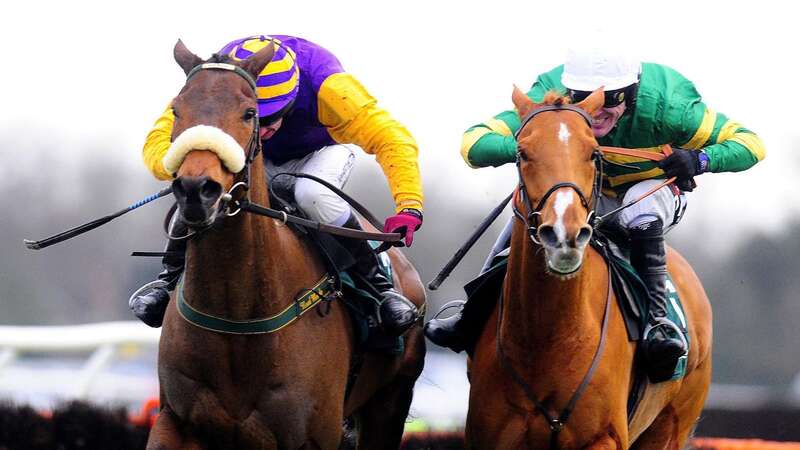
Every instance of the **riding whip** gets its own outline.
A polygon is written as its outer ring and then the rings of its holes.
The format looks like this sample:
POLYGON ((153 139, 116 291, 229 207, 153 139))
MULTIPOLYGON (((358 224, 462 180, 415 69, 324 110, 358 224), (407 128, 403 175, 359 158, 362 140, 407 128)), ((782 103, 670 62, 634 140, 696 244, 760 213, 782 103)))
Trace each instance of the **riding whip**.
POLYGON ((435 279, 428 284, 429 290, 437 290, 441 284, 450 274, 476 242, 485 232, 502 212, 512 197, 514 192, 511 193, 496 207, 491 212, 483 221, 462 247, 461 247, 439 273, 435 279))
POLYGON ((169 186, 119 211, 55 235, 41 240, 35 241, 24 239, 25 244, 28 249, 38 250, 69 239, 94 229, 111 221, 112 220, 149 203, 159 198, 163 197, 172 193, 172 187, 169 186))

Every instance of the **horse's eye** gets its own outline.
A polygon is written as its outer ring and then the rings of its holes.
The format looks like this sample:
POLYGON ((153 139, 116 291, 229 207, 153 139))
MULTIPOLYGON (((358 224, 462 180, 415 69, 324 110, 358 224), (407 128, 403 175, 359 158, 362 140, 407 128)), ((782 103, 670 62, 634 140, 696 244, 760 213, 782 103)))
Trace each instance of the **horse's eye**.
POLYGON ((522 149, 518 149, 518 158, 522 161, 528 161, 529 159, 522 149))
POLYGON ((254 108, 250 108, 245 111, 245 112, 243 116, 243 120, 245 121, 249 121, 253 120, 256 116, 257 112, 254 108))
POLYGON ((180 117, 176 109, 173 106, 172 111, 172 113, 174 117, 175 119, 176 117, 176 119, 180 117))

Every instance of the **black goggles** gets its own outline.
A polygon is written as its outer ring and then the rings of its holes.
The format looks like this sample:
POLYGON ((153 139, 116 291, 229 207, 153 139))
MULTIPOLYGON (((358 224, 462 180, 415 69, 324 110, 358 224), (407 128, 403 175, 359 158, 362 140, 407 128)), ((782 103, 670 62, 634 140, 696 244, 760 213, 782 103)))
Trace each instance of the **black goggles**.
MULTIPOLYGON (((605 97, 603 106, 606 108, 613 108, 625 102, 629 94, 629 87, 604 92, 605 97)), ((573 103, 578 103, 586 99, 593 91, 581 91, 568 89, 568 95, 573 103)))

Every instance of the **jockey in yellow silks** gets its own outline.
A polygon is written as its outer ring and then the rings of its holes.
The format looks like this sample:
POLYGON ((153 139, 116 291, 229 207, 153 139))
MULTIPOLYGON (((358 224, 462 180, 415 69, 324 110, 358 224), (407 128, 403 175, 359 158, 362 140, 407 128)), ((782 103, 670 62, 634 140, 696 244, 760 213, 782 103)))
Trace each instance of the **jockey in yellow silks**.
MULTIPOLYGON (((691 82, 674 70, 663 65, 639 62, 626 56, 598 49, 582 49, 569 52, 566 63, 540 75, 527 95, 535 102, 541 102, 548 90, 564 94, 577 103, 601 86, 605 89, 605 104, 593 116, 592 130, 600 145, 644 149, 660 153, 659 145, 672 144, 675 151, 659 163, 635 157, 608 154, 604 157, 619 164, 604 165, 603 195, 597 206, 597 213, 601 215, 635 199, 657 186, 664 178, 677 177, 676 185, 663 187, 633 206, 622 210, 617 216, 618 223, 629 232, 632 264, 647 287, 649 300, 648 326, 642 342, 645 356, 651 368, 651 380, 658 381, 671 376, 678 359, 686 353, 685 342, 675 337, 677 327, 667 318, 665 233, 678 223, 686 206, 685 192, 694 189, 693 177, 709 172, 732 172, 746 170, 765 157, 765 149, 758 136, 737 122, 707 107, 691 82)), ((461 154, 470 167, 498 166, 516 161, 517 147, 514 135, 521 125, 517 111, 509 110, 470 128, 464 133, 461 154)), ((444 319, 434 319, 425 326, 425 335, 435 343, 459 351, 472 346, 476 334, 495 304, 477 298, 466 303, 459 313, 444 319)), ((512 219, 501 234, 482 272, 487 270, 494 255, 506 248, 510 236, 512 219)))
MULTIPOLYGON (((233 60, 244 60, 273 42, 277 45, 275 55, 256 80, 260 123, 260 138, 265 142, 263 155, 268 179, 280 172, 302 172, 317 176, 340 188, 346 183, 352 169, 358 147, 375 156, 386 176, 396 205, 395 214, 386 220, 384 231, 402 233, 407 246, 412 245, 414 232, 422 225, 423 197, 418 162, 418 149, 415 140, 404 126, 389 115, 351 74, 346 73, 335 56, 320 46, 296 36, 249 36, 229 43, 217 53, 233 60)), ((400 334, 416 320, 417 310, 411 302, 392 288, 392 284, 379 267, 377 256, 365 240, 340 238, 339 242, 356 257, 355 270, 366 279, 382 294, 383 300, 380 308, 381 322, 385 330, 392 334, 400 334)), ((361 229, 358 219, 346 202, 323 186, 311 180, 280 177, 275 180, 276 188, 292 192, 299 208, 312 219, 326 224, 361 229)), ((174 289, 184 265, 185 241, 170 241, 164 261, 164 270, 155 281, 133 295, 129 302, 134 314, 147 324, 156 327, 161 325, 170 290, 174 289)), ((162 161, 171 144, 174 115, 170 104, 146 138, 143 153, 144 162, 156 178, 167 181, 172 178, 162 161)))

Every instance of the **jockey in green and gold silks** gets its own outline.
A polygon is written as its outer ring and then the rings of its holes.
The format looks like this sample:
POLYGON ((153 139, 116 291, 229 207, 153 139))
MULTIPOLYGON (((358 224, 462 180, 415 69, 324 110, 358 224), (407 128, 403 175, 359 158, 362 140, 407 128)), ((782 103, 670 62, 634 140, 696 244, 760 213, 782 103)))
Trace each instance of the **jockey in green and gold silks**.
MULTIPOLYGON (((737 122, 707 107, 693 84, 676 71, 666 66, 652 63, 642 63, 638 92, 633 103, 608 134, 596 139, 600 145, 634 148, 647 148, 660 153, 659 145, 669 144, 686 149, 701 149, 708 157, 708 172, 733 172, 748 169, 765 157, 765 150, 761 140, 752 132, 737 122)), ((461 153, 468 165, 472 167, 498 166, 515 161, 517 149, 513 135, 520 127, 520 118, 513 109, 496 115, 491 119, 468 129, 463 138, 461 153)), ((622 195, 631 186, 641 180, 666 177, 654 162, 627 156, 609 154, 605 157, 612 161, 636 166, 636 170, 610 165, 606 168, 606 186, 617 195, 622 195)), ((527 95, 535 102, 541 102, 547 91, 568 92, 560 80, 565 67, 561 65, 539 76, 527 95)))
MULTIPOLYGON (((395 202, 395 214, 386 220, 384 231, 401 233, 407 246, 412 245, 414 232, 422 225, 423 195, 418 163, 418 147, 410 132, 387 112, 353 75, 346 72, 337 58, 322 46, 298 37, 282 35, 267 36, 259 35, 233 40, 212 57, 216 63, 234 63, 247 59, 269 45, 275 45, 275 55, 255 80, 259 121, 259 136, 264 145, 263 157, 268 180, 282 172, 301 172, 316 176, 339 188, 343 187, 350 175, 358 148, 375 156, 385 175, 395 202)), ((387 334, 399 335, 416 321, 418 313, 414 305, 397 291, 379 266, 378 258, 367 241, 344 238, 338 240, 356 259, 352 269, 381 293, 380 322, 387 334)), ((330 225, 360 229, 359 220, 345 201, 327 188, 311 180, 278 176, 271 185, 292 195, 300 210, 313 220, 330 225)), ((170 240, 163 263, 165 269, 157 279, 130 296, 129 306, 137 317, 150 326, 161 326, 170 291, 174 288, 184 267, 185 240, 170 240)), ((173 126, 177 112, 170 103, 146 138, 143 150, 144 163, 155 177, 162 180, 172 179, 168 152, 174 140, 173 126)))
MULTIPOLYGON (((748 169, 765 157, 765 149, 758 136, 737 122, 707 107, 692 82, 667 66, 651 63, 641 63, 628 57, 603 50, 582 49, 569 52, 566 63, 540 75, 527 94, 534 102, 541 103, 546 93, 552 91, 569 97, 575 104, 600 87, 604 88, 605 100, 603 107, 593 115, 592 130, 599 145, 642 149, 660 153, 660 145, 672 144, 674 152, 659 163, 631 156, 607 154, 605 159, 624 165, 604 164, 603 195, 596 206, 598 215, 610 211, 642 195, 658 185, 661 179, 677 176, 675 185, 662 187, 640 202, 621 211, 614 219, 629 233, 632 264, 647 287, 649 304, 648 324, 643 334, 642 347, 651 380, 657 382, 670 378, 679 358, 686 353, 685 342, 678 338, 679 329, 666 316, 666 253, 663 235, 679 222, 685 209, 687 192, 695 187, 693 177, 708 172, 734 172, 748 169)), ((517 145, 514 136, 522 124, 516 110, 508 110, 468 129, 463 136, 461 155, 470 167, 499 166, 517 161, 517 145)), ((456 315, 443 319, 433 319, 425 325, 425 333, 433 342, 457 351, 470 348, 494 305, 482 299, 469 300, 456 315)), ((481 273, 487 271, 495 255, 506 248, 511 233, 512 217, 498 239, 481 273)))

